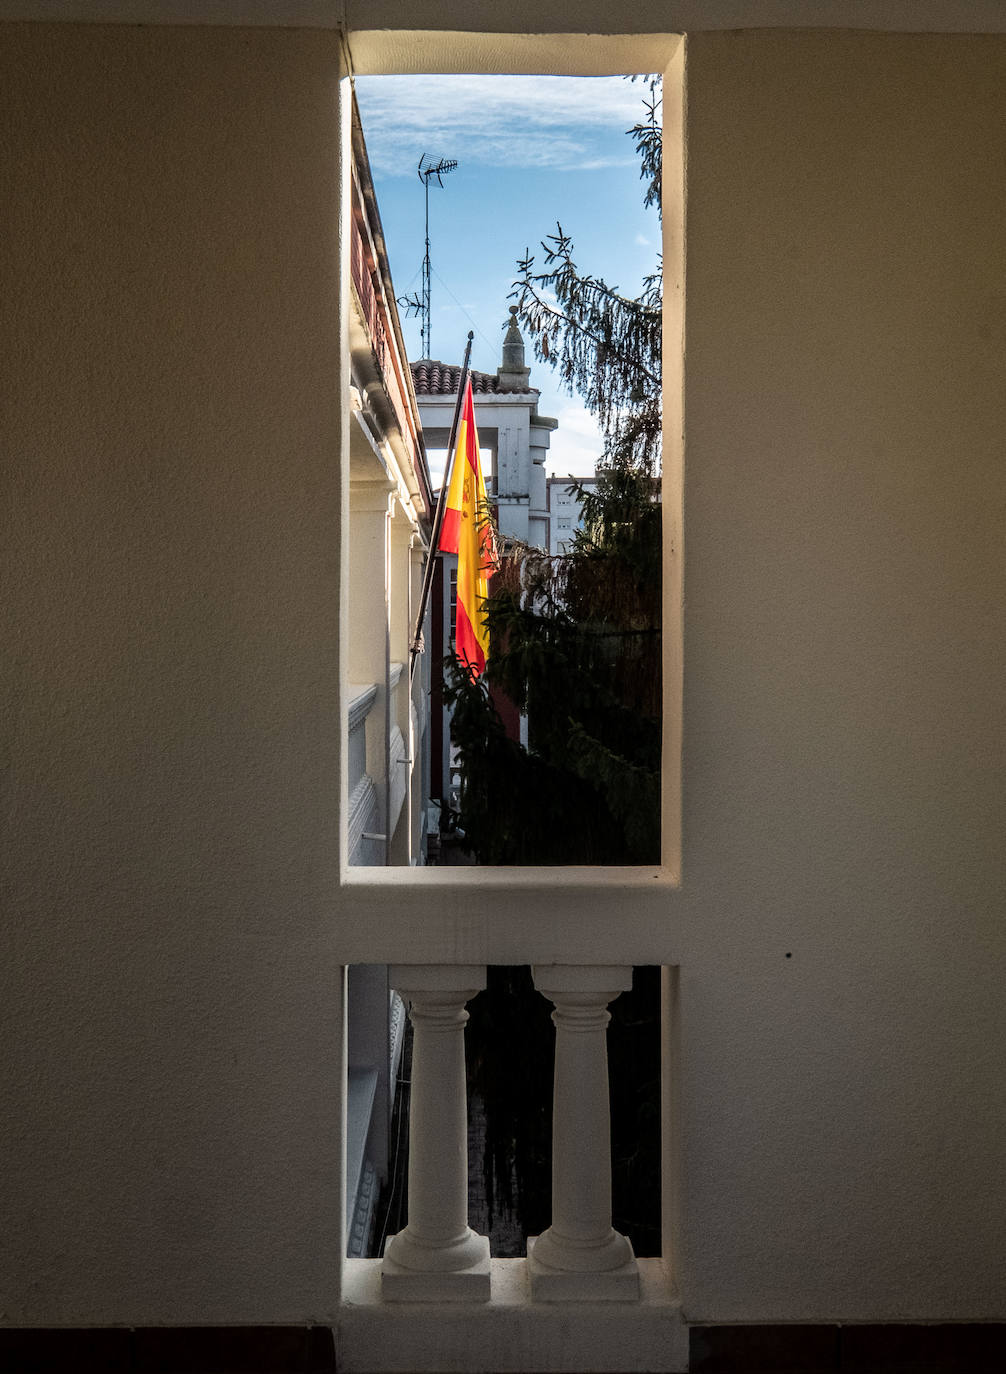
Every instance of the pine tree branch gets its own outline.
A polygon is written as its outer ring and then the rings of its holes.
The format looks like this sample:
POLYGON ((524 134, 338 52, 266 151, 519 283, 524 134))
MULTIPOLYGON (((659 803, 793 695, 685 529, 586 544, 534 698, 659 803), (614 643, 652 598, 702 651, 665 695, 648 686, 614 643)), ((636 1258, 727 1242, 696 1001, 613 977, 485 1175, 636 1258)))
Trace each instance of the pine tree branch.
MULTIPOLYGON (((554 307, 537 292, 531 283, 538 282, 550 286, 552 274, 543 274, 520 281, 520 291, 516 285, 507 298, 516 299, 522 315, 526 312, 526 303, 528 296, 542 312, 548 315, 550 319, 561 322, 566 326, 577 331, 597 347, 611 350, 617 358, 628 366, 632 366, 655 387, 660 387, 660 375, 640 364, 638 356, 621 352, 608 341, 604 340, 576 318, 554 307)), ((631 306, 639 303, 614 293, 602 283, 597 284, 612 301, 631 306)), ((549 361, 547 353, 543 361, 549 361)))

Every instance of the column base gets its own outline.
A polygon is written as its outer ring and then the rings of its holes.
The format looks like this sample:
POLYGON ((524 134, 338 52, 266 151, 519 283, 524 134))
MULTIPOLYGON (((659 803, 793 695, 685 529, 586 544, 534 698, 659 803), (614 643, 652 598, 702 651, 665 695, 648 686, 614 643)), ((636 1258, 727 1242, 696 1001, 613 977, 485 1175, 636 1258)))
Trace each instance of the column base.
POLYGON ((408 1268, 388 1256, 393 1238, 389 1240, 381 1268, 381 1282, 382 1296, 387 1301, 456 1302, 487 1302, 490 1298, 490 1249, 488 1237, 471 1234, 468 1242, 477 1255, 465 1268, 453 1270, 421 1270, 408 1268))
POLYGON ((625 1302, 638 1301, 640 1297, 640 1282, 638 1265, 628 1242, 630 1259, 615 1269, 597 1272, 581 1272, 555 1269, 536 1258, 534 1251, 538 1237, 529 1237, 527 1244, 527 1260, 532 1301, 549 1302, 584 1301, 616 1301, 625 1302))

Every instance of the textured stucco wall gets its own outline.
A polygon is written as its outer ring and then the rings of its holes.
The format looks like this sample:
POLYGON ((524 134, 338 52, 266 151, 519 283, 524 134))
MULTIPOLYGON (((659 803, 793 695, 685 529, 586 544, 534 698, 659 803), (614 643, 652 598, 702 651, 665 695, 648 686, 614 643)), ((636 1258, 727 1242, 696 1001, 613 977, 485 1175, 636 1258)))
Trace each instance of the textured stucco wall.
MULTIPOLYGON (((5 1090, 0 1320, 8 1323, 300 1321, 332 1313, 337 1255, 339 976, 325 944, 337 853, 336 535, 345 361, 338 353, 336 45, 328 34, 12 28, 0 49, 5 145, 19 176, 5 252, 7 325, 16 335, 4 476, 10 484, 10 771, 5 805, 7 950, 0 971, 5 1090)), ((662 897, 677 976, 682 1160, 677 1265, 687 1314, 702 1321, 1002 1317, 1003 987, 1002 514, 1004 50, 1001 40, 752 34, 692 37, 689 51, 683 887, 662 897)), ((458 954, 475 925, 460 899, 431 934, 458 954)), ((633 901, 611 897, 603 934, 637 914, 633 901)), ((410 22, 387 0, 387 22, 410 22)))
POLYGON ((1000 38, 786 35, 704 35, 689 40, 685 543, 685 678, 681 1013, 684 1143, 680 1272, 687 1316, 720 1320, 1005 1317, 1006 1229, 1000 1170, 1005 1147, 1004 712, 1006 268, 1002 234, 1006 204, 1006 43, 1000 38))
POLYGON ((13 1324, 301 1320, 331 1311, 337 1289, 340 973, 322 936, 337 869, 336 597, 340 396, 338 250, 337 44, 332 34, 11 26, 0 44, 3 150, 13 178, 4 209, 4 334, 12 340, 2 463, 8 517, 3 615, 13 634, 5 650, 4 945, 0 979, 4 1092, 0 1124, 0 1321, 13 1324))

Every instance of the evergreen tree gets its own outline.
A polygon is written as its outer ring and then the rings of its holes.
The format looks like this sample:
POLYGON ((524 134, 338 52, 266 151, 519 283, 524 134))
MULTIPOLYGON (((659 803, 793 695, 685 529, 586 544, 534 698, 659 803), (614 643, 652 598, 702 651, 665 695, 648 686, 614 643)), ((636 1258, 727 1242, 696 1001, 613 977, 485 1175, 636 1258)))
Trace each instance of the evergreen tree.
MULTIPOLYGON (((660 272, 652 273, 635 299, 576 267, 571 238, 558 226, 544 243, 541 271, 530 254, 520 261, 512 295, 539 360, 552 367, 598 419, 605 440, 594 490, 578 488, 584 521, 567 554, 556 557, 526 545, 510 546, 485 608, 493 647, 485 677, 475 681, 449 660, 445 694, 453 712, 452 737, 459 751, 462 781, 457 822, 474 857, 484 864, 629 864, 659 862, 660 656, 660 272), (492 698, 501 691, 528 717, 528 749, 508 738, 492 698)), ((629 131, 640 154, 646 204, 660 207, 659 79, 650 79, 645 119, 629 131)))
POLYGON ((660 512, 654 477, 626 464, 602 470, 596 491, 581 491, 585 520, 568 555, 554 557, 525 546, 509 550, 485 608, 493 646, 485 675, 474 681, 460 666, 450 665, 445 693, 453 712, 452 736, 460 755, 461 779, 459 819, 468 849, 484 864, 638 864, 659 862, 660 664, 660 512), (528 749, 509 737, 492 698, 500 690, 528 719, 528 749))

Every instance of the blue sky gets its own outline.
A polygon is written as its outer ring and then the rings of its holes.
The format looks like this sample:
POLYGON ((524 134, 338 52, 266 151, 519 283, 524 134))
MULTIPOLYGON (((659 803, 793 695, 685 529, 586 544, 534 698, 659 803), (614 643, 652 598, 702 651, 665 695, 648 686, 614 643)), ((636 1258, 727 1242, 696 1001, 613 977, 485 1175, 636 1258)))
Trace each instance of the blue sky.
MULTIPOLYGON (((644 116, 645 83, 622 79, 513 76, 357 76, 355 85, 397 295, 419 291, 424 247, 424 192, 416 170, 422 154, 458 160, 458 169, 430 189, 432 285, 431 352, 442 361, 460 364, 469 328, 475 331, 471 366, 487 373, 496 370, 517 260, 529 246, 541 262, 540 240, 554 231, 557 219, 573 238, 577 265, 633 296, 658 260, 661 227, 655 211, 642 209, 643 188, 633 141, 624 132, 644 116)), ((595 425, 578 400, 559 389, 554 372, 535 359, 528 344, 531 383, 541 390, 540 411, 561 421, 552 438, 550 473, 587 475, 600 446, 595 425)), ((420 320, 401 314, 409 358, 421 357, 420 320)))

